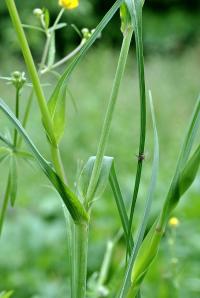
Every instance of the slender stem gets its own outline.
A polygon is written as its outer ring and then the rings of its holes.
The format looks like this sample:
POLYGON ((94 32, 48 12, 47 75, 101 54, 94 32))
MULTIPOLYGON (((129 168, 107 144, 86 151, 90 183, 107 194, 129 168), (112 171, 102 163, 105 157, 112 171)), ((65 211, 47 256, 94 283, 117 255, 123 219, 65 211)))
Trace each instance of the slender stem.
POLYGON ((5 215, 7 208, 9 199, 10 189, 10 182, 11 184, 10 178, 10 174, 9 172, 8 177, 6 188, 4 199, 1 210, 0 217, 0 235, 1 235, 3 227, 3 223, 4 221, 5 215))
POLYGON ((71 52, 62 59, 54 64, 50 66, 45 68, 46 69, 41 70, 41 74, 44 74, 60 66, 65 63, 72 58, 79 52, 83 45, 84 45, 85 41, 82 40, 80 44, 71 52))
POLYGON ((112 119, 116 102, 118 95, 120 86, 123 76, 127 59, 131 41, 133 31, 132 28, 128 28, 124 34, 122 46, 119 59, 115 77, 112 91, 105 118, 98 147, 95 162, 91 176, 87 192, 86 199, 86 208, 89 208, 90 203, 93 197, 94 192, 98 181, 101 169, 103 157, 104 156, 107 143, 111 126, 112 119))
MULTIPOLYGON (((25 129, 26 127, 28 120, 30 112, 33 99, 34 94, 34 90, 32 89, 29 96, 28 101, 26 106, 25 111, 23 118, 22 125, 25 129)), ((22 136, 19 136, 18 141, 18 145, 17 143, 18 148, 20 148, 22 143, 22 136)))
POLYGON ((18 37, 21 47, 26 64, 30 75, 32 80, 35 91, 42 116, 45 126, 45 127, 50 138, 52 143, 54 144, 56 143, 53 131, 53 127, 52 122, 50 115, 45 97, 42 89, 38 74, 32 57, 26 37, 22 26, 18 13, 14 0, 6 0, 6 2, 12 21, 18 37))
POLYGON ((144 158, 145 158, 144 153, 146 137, 146 90, 145 85, 144 62, 143 52, 142 29, 142 9, 140 13, 138 16, 135 16, 136 21, 137 25, 135 27, 136 52, 138 65, 139 80, 140 98, 140 139, 138 155, 138 159, 136 175, 134 188, 132 201, 130 214, 129 227, 129 235, 130 237, 132 227, 133 217, 139 189, 141 177, 144 158), (137 18, 141 18, 140 20, 137 18))
POLYGON ((52 39, 52 35, 55 30, 56 26, 60 20, 64 12, 64 8, 62 8, 59 13, 52 27, 51 28, 51 33, 49 33, 49 30, 47 30, 46 35, 47 37, 42 58, 40 65, 40 71, 42 74, 42 67, 46 66, 45 65, 45 64, 49 50, 50 44, 52 39))
MULTIPOLYGON (((19 105, 20 89, 18 88, 16 88, 16 92, 15 105, 15 115, 18 120, 19 118, 19 105)), ((17 144, 17 141, 18 133, 16 128, 14 131, 13 145, 14 147, 15 148, 17 144)))

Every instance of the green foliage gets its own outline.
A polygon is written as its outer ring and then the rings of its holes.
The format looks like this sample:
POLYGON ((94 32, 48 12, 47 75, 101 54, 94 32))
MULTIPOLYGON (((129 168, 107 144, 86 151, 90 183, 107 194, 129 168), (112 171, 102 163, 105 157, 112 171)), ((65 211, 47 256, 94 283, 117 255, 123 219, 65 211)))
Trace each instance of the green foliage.
MULTIPOLYGON (((25 83, 18 85, 19 72, 15 72, 12 79, 2 76, 3 80, 15 85, 15 112, 0 98, 0 109, 14 127, 11 134, 0 134, 0 140, 4 145, 1 149, 1 164, 9 157, 9 165, 4 198, 1 206, 0 225, 0 231, 4 223, 6 213, 10 212, 9 199, 12 207, 15 205, 16 196, 19 192, 21 164, 18 168, 19 158, 27 163, 35 160, 41 171, 46 175, 53 190, 60 195, 67 226, 67 243, 69 262, 69 286, 72 298, 84 298, 91 294, 96 298, 109 295, 122 298, 129 297, 141 297, 141 287, 144 280, 157 255, 158 250, 162 243, 163 235, 167 227, 168 220, 182 196, 194 182, 198 172, 200 160, 200 148, 198 143, 196 151, 191 154, 199 130, 200 120, 200 100, 198 100, 183 144, 181 148, 177 165, 165 201, 158 206, 158 210, 153 210, 157 217, 155 221, 151 219, 151 208, 155 194, 158 170, 159 152, 158 136, 152 99, 150 94, 150 108, 154 134, 153 143, 153 158, 152 167, 147 168, 151 176, 148 188, 142 186, 143 181, 142 170, 146 155, 145 150, 148 128, 148 108, 146 104, 146 84, 144 68, 143 39, 143 2, 139 0, 126 0, 126 7, 122 0, 117 0, 104 16, 95 30, 84 29, 80 31, 81 44, 60 60, 56 62, 56 31, 67 25, 60 22, 65 9, 61 9, 55 21, 51 27, 51 18, 48 9, 34 9, 34 14, 39 21, 39 25, 22 25, 14 0, 6 0, 7 5, 31 80, 31 84, 25 83), (66 174, 60 144, 61 139, 64 139, 65 119, 66 84, 75 68, 83 59, 91 47, 121 6, 123 40, 117 66, 103 123, 96 156, 90 158, 82 170, 78 169, 74 186, 70 186, 68 175, 74 177, 70 171, 66 174), (115 173, 114 158, 105 156, 110 137, 111 126, 122 81, 128 56, 134 28, 136 45, 137 68, 139 87, 139 142, 134 187, 130 187, 123 195, 119 184, 120 174, 123 178, 123 172, 115 173), (89 232, 98 209, 98 202, 105 192, 109 180, 111 188, 109 197, 114 199, 112 205, 116 204, 117 208, 112 212, 112 217, 101 217, 107 226, 109 220, 114 221, 115 236, 108 243, 101 267, 97 275, 91 269, 92 277, 88 281, 89 290, 87 293, 87 275, 89 277, 88 260, 97 254, 97 250, 92 254, 88 253, 89 232), (44 127, 47 138, 42 137, 42 144, 48 147, 50 155, 48 162, 32 140, 26 128, 27 121, 30 120, 31 105, 35 92, 41 118, 40 125, 44 127), (40 31, 44 34, 46 41, 43 51, 40 65, 37 67, 32 54, 23 28, 40 31), (53 86, 49 102, 41 82, 43 75, 64 64, 73 57, 75 57, 60 76, 57 72, 53 71, 57 79, 53 86), (28 101, 25 106, 23 118, 21 112, 21 96, 26 86, 31 86, 31 91, 28 101), (108 279, 113 253, 117 248, 117 274, 114 269, 112 278, 108 279), (141 194, 146 196, 140 220, 135 210, 144 203, 139 200, 141 194), (125 240, 125 245, 120 248, 120 240, 123 235, 125 240), (30 153, 22 149, 25 142, 30 153), (115 285, 116 279, 122 280, 122 284, 115 285), (130 205, 130 217, 127 211, 130 205), (118 214, 116 220, 113 212, 118 214)), ((169 222, 171 229, 178 226, 179 221, 175 219, 169 222)), ((36 294, 29 290, 28 297, 36 294)), ((72 151, 66 155, 72 157, 72 151)), ((137 123, 133 131, 137 131, 137 123)), ((43 292, 44 297, 50 295, 43 292)), ((158 196, 163 198, 163 193, 158 196)), ((73 25, 77 32, 77 27, 73 25)))

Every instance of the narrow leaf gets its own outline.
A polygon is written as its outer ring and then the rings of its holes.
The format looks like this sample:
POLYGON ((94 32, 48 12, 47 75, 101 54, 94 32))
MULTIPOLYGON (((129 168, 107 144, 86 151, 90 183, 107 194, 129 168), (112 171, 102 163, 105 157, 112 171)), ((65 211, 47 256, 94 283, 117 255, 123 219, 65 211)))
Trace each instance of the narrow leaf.
POLYGON ((84 222, 88 221, 88 216, 83 206, 79 200, 73 192, 69 188, 60 178, 57 174, 52 166, 40 153, 30 138, 18 119, 15 116, 10 109, 4 102, 1 98, 0 101, 0 108, 13 124, 18 131, 21 135, 31 151, 41 168, 50 181, 54 186, 60 195, 62 199, 73 219, 75 223, 80 224, 84 222))

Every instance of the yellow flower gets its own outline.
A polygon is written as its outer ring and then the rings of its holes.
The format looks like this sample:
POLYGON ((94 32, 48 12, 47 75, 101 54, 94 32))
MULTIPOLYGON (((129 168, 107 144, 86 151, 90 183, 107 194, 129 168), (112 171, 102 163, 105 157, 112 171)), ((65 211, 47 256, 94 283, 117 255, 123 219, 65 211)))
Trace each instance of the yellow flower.
POLYGON ((79 0, 59 0, 59 5, 67 9, 76 9, 74 8, 78 7, 79 3, 79 0))
POLYGON ((171 217, 169 221, 169 225, 172 227, 177 227, 178 226, 180 222, 179 222, 178 218, 174 217, 171 217))

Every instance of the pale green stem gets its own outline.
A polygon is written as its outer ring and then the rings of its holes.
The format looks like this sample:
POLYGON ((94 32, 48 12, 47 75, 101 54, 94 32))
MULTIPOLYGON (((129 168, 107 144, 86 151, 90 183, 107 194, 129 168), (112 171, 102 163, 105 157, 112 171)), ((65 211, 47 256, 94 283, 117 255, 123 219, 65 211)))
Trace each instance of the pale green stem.
POLYGON ((5 215, 7 208, 9 200, 10 190, 10 182, 11 184, 10 178, 10 174, 9 172, 8 177, 7 184, 5 192, 4 199, 1 210, 0 217, 0 235, 1 235, 3 227, 3 226, 5 215))
MULTIPOLYGON (((19 117, 19 105, 20 89, 18 88, 16 88, 16 92, 15 105, 15 115, 18 120, 19 117)), ((18 133, 16 128, 14 131, 13 145, 14 147, 15 148, 17 144, 17 141, 18 133)))
POLYGON ((85 41, 82 41, 75 49, 62 59, 54 64, 50 66, 45 68, 46 69, 41 70, 41 74, 44 74, 62 65, 75 56, 80 50, 85 43, 85 41))
POLYGON ((86 290, 87 270, 87 264, 88 242, 88 238, 89 228, 88 224, 80 225, 74 225, 72 222, 72 227, 73 231, 72 236, 72 287, 71 298, 85 298, 86 296, 86 290))
POLYGON ((48 30, 47 29, 46 36, 47 36, 46 43, 44 49, 40 66, 40 70, 42 74, 42 67, 44 67, 47 57, 48 54, 51 41, 53 32, 55 31, 56 26, 60 20, 64 12, 64 8, 62 9, 61 9, 52 27, 51 28, 51 32, 50 34, 48 30))
POLYGON ((24 31, 20 20, 14 0, 6 0, 6 2, 12 21, 18 37, 24 58, 34 87, 40 109, 45 126, 52 143, 56 144, 53 131, 53 127, 52 122, 50 115, 45 97, 43 92, 39 78, 30 50, 24 31))
POLYGON ((99 144, 93 169, 87 192, 86 199, 86 208, 89 208, 90 203, 93 198, 94 193, 99 177, 101 169, 103 157, 104 156, 107 143, 111 126, 112 119, 116 102, 118 95, 120 86, 123 76, 128 55, 131 40, 133 32, 132 28, 128 28, 124 35, 121 51, 119 59, 115 77, 112 91, 105 118, 102 130, 99 144))

